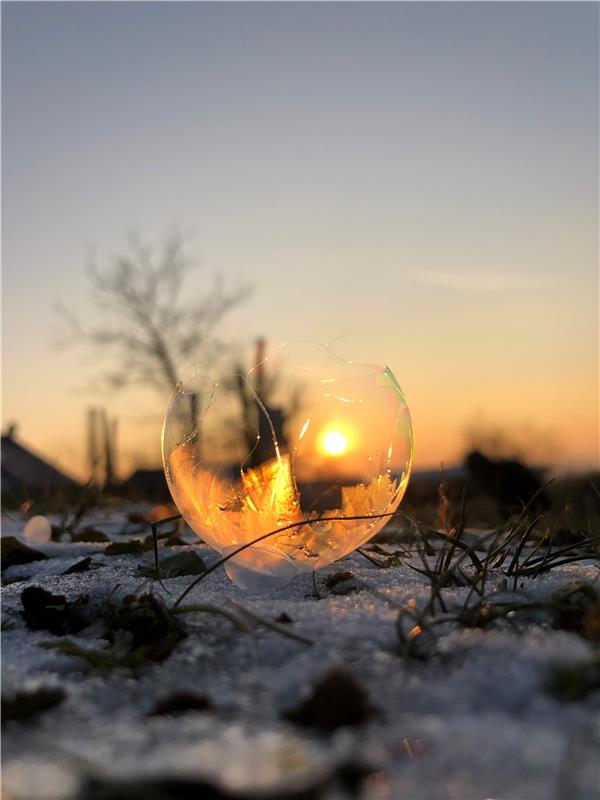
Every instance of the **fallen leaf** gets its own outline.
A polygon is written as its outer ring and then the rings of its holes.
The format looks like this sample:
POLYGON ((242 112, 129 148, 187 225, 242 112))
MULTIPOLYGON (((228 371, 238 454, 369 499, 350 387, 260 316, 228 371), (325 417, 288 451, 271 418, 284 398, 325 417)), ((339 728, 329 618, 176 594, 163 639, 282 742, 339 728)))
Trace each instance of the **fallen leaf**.
POLYGON ((592 583, 584 581, 574 581, 562 587, 553 594, 550 604, 553 615, 553 628, 574 631, 594 641, 600 641, 600 594, 592 583))
POLYGON ((28 628, 32 630, 46 630, 56 635, 63 635, 80 631, 88 624, 81 612, 81 608, 87 601, 87 597, 83 596, 71 603, 62 595, 56 595, 38 586, 31 586, 25 588, 21 593, 21 600, 23 607, 22 615, 28 628))
POLYGON ((190 543, 187 542, 178 535, 174 533, 166 538, 163 543, 164 547, 186 546, 190 543))
POLYGON ((64 691, 58 688, 41 687, 35 690, 18 692, 12 696, 1 696, 1 716, 3 725, 9 721, 18 721, 28 719, 61 703, 65 697, 64 691))
POLYGON ((148 551, 153 548, 153 544, 152 537, 150 536, 143 540, 133 539, 123 542, 112 542, 104 551, 104 555, 116 555, 137 554, 148 551))
POLYGON ((189 711, 205 711, 213 709, 213 705, 210 699, 206 694, 190 691, 179 691, 171 694, 158 701, 148 716, 171 715, 185 713, 189 711))
POLYGON ((87 527, 78 532, 71 534, 71 543, 103 543, 111 541, 109 536, 102 531, 89 527, 87 527))
MULTIPOLYGON (((250 800, 248 794, 226 791, 205 780, 189 777, 166 777, 162 778, 144 777, 121 779, 115 777, 90 775, 83 781, 78 797, 87 800, 250 800)), ((288 796, 274 795, 270 800, 305 800, 297 795, 288 796)), ((318 795, 310 795, 316 799, 318 795)))
POLYGON ((595 658, 590 661, 578 664, 556 665, 551 668, 545 686, 546 690, 555 697, 564 702, 573 702, 585 700, 590 693, 600 691, 600 658, 595 658))
POLYGON ((298 786, 294 780, 291 786, 285 778, 259 795, 242 785, 225 788, 207 778, 167 774, 161 777, 150 777, 122 778, 106 775, 89 774, 85 776, 77 797, 87 800, 260 800, 267 797, 271 800, 324 800, 331 797, 354 797, 361 794, 360 788, 367 776, 373 773, 373 769, 355 758, 352 762, 332 765, 327 771, 317 770, 315 774, 307 774, 306 779, 298 786))
POLYGON ((328 576, 323 580, 327 588, 331 589, 335 587, 339 584, 346 581, 351 580, 355 577, 351 572, 347 571, 339 571, 328 576))
MULTIPOLYGON (((200 556, 193 551, 187 551, 166 558, 160 561, 160 578, 164 579, 169 578, 202 574, 206 569, 206 565, 200 556)), ((146 577, 157 579, 159 578, 156 568, 153 564, 152 566, 138 566, 140 573, 146 577)))
POLYGON ((362 588, 351 572, 341 571, 326 577, 324 582, 328 589, 335 594, 343 595, 358 591, 362 588))
POLYGON ((379 565, 379 569, 386 569, 394 567, 402 566, 404 562, 403 558, 398 554, 392 554, 383 560, 379 565))
POLYGON ((284 713, 285 718, 299 725, 313 727, 322 730, 331 731, 344 726, 359 725, 367 721, 373 714, 367 691, 350 672, 340 667, 333 667, 314 686, 310 697, 295 708, 284 713))
POLYGON ((1 550, 2 570, 11 566, 29 563, 35 561, 48 559, 48 556, 44 553, 28 546, 19 541, 16 537, 11 536, 1 537, 1 550))
POLYGON ((66 569, 62 574, 63 576, 73 574, 84 572, 89 570, 92 562, 91 556, 88 556, 76 562, 66 569))

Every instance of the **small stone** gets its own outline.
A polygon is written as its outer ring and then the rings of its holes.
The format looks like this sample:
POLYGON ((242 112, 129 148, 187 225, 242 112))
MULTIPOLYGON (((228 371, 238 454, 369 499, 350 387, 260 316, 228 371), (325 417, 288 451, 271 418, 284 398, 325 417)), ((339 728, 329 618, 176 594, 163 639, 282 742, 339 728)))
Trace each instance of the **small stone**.
POLYGON ((23 535, 26 540, 42 544, 50 542, 52 538, 52 527, 49 521, 45 516, 39 515, 35 515, 28 520, 23 531, 23 535))
POLYGON ((313 687, 311 696, 294 708, 284 712, 284 717, 298 725, 311 727, 325 731, 332 731, 344 726, 363 725, 374 713, 366 688, 349 672, 341 667, 332 667, 313 687))

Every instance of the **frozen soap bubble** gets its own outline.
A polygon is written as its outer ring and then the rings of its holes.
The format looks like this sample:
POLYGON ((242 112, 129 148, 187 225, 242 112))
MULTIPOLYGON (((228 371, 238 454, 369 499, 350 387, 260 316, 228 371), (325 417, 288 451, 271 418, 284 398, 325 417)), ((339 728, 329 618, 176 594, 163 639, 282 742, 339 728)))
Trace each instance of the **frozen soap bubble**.
POLYGON ((29 519, 25 525, 23 532, 24 539, 41 544, 51 542, 52 532, 51 524, 45 516, 39 515, 35 515, 29 519))
POLYGON ((286 582, 298 573, 323 567, 345 556, 374 536, 398 507, 409 482, 413 456, 411 417, 402 391, 389 368, 343 360, 326 347, 304 343, 285 344, 266 358, 259 342, 255 366, 248 372, 240 370, 212 380, 195 372, 178 384, 171 398, 163 428, 162 445, 164 470, 173 499, 186 522, 205 542, 224 556, 274 531, 226 562, 227 574, 242 587, 259 588, 270 581, 286 582))

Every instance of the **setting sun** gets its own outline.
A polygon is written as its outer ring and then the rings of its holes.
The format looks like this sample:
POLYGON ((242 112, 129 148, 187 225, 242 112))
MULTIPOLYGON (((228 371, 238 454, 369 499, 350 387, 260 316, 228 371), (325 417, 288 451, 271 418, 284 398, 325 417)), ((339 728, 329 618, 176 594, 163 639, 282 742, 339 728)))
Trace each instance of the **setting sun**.
POLYGON ((325 433, 322 439, 322 448, 325 453, 332 456, 339 456, 346 452, 348 448, 348 439, 344 434, 336 430, 332 430, 325 433))

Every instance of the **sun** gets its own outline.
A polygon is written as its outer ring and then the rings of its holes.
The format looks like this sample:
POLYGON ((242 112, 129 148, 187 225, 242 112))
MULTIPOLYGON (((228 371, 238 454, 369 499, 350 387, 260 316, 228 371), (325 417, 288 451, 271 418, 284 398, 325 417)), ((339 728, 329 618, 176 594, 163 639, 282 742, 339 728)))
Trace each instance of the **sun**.
POLYGON ((348 439, 343 433, 337 430, 330 430, 325 433, 322 438, 321 443, 322 448, 325 453, 332 456, 339 456, 344 454, 348 448, 348 439))

